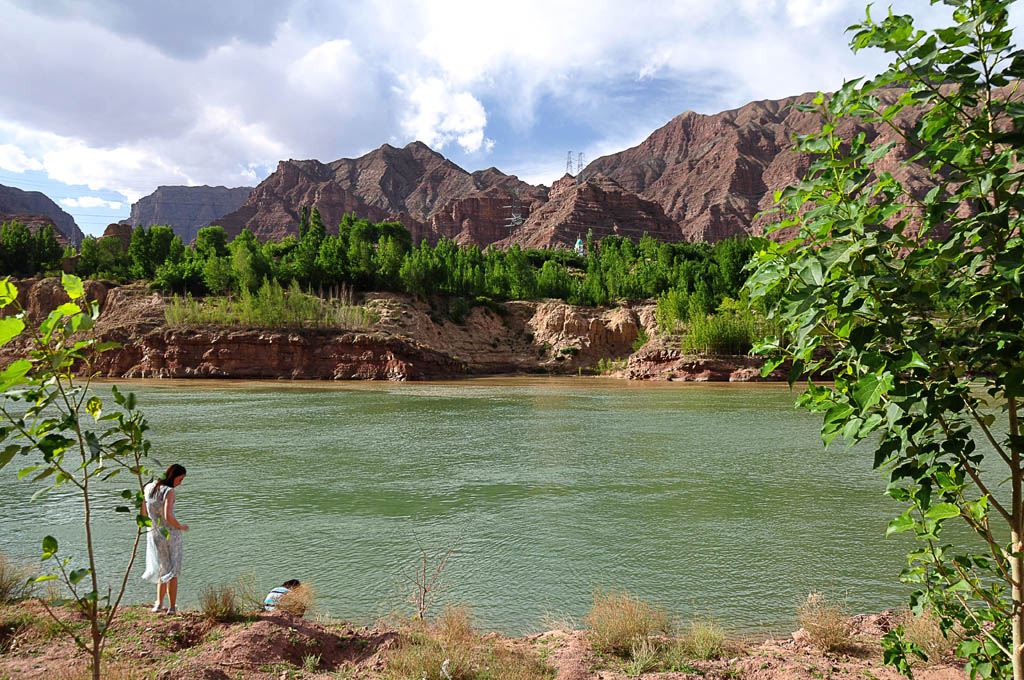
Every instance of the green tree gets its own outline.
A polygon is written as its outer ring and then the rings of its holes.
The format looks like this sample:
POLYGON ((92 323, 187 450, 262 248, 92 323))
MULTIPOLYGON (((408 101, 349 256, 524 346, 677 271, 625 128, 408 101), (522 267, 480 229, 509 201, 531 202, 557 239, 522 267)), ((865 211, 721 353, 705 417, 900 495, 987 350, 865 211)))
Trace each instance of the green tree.
MULTIPOLYGON (((929 32, 916 30, 911 17, 891 15, 854 26, 853 50, 876 46, 895 56, 892 66, 879 77, 848 83, 832 96, 820 94, 801 109, 819 111, 824 121, 821 132, 797 138, 797 149, 815 155, 806 180, 777 194, 785 226, 799 230, 795 243, 765 245, 748 286, 787 327, 781 337, 762 343, 759 352, 777 355, 766 370, 787 356, 793 360, 792 378, 825 370, 836 378, 833 386, 809 382, 798 403, 823 415, 822 437, 826 443, 841 435, 852 443, 871 437, 875 466, 888 472, 887 493, 907 508, 889 524, 888 533, 911 531, 920 540, 900 578, 916 587, 910 603, 913 611, 934 610, 945 633, 960 624, 966 636, 957 649, 972 677, 1024 677, 1024 442, 1019 423, 1019 401, 1024 395, 1024 243, 1022 239, 1021 134, 1024 112, 1014 93, 1024 70, 1024 54, 1013 45, 1005 0, 945 0, 953 9, 953 26, 929 32), (867 138, 860 123, 883 126, 912 153, 909 163, 928 170, 934 186, 925 193, 900 182, 881 165, 895 143, 867 138), (958 517, 980 540, 957 548, 944 541, 943 524, 958 517), (1000 489, 991 482, 1003 478, 1008 486, 1000 489), (917 120, 910 126, 898 123, 908 116, 917 120)), ((925 654, 897 629, 886 637, 886 659, 909 675, 908 653, 925 654)))
POLYGON ((90 332, 99 313, 98 303, 85 301, 81 279, 65 274, 61 282, 71 300, 55 309, 36 327, 25 324, 28 319, 16 299, 16 291, 6 278, 0 282, 0 308, 14 307, 15 314, 0 318, 0 346, 23 334, 30 337, 33 350, 31 358, 16 359, 0 375, 0 390, 5 394, 0 409, 1 470, 19 456, 28 459, 17 474, 41 485, 33 499, 56 488, 71 489, 79 502, 84 532, 85 554, 84 565, 61 549, 53 536, 42 538, 42 562, 52 565, 51 572, 34 580, 59 579, 72 595, 71 601, 40 601, 58 629, 72 638, 77 646, 90 655, 92 679, 100 679, 105 645, 114 624, 143 532, 152 524, 141 512, 143 478, 149 473, 144 464, 151 444, 144 438, 149 425, 136 408, 134 394, 123 395, 113 387, 114 404, 105 403, 90 389, 92 361, 97 353, 116 347, 116 343, 100 343, 90 332), (114 508, 129 515, 132 526, 124 571, 104 596, 97 564, 97 548, 92 530, 97 512, 118 495, 128 504, 114 508), (54 607, 64 604, 74 605, 89 623, 85 633, 55 614, 54 607), (131 488, 115 494, 98 485, 124 471, 132 477, 131 488))
POLYGON ((229 255, 227 236, 225 230, 219 226, 209 226, 203 228, 198 231, 195 242, 195 251, 205 259, 212 257, 223 257, 229 255))

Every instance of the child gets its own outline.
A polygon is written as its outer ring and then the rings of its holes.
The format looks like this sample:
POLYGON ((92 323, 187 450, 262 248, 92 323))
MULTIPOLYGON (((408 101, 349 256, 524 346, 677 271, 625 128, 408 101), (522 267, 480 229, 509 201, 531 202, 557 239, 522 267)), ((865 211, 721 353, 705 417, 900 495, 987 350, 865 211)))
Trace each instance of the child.
POLYGON ((274 611, 278 602, 282 596, 300 585, 300 581, 296 579, 292 579, 284 582, 281 586, 272 589, 266 596, 263 607, 263 611, 274 611))

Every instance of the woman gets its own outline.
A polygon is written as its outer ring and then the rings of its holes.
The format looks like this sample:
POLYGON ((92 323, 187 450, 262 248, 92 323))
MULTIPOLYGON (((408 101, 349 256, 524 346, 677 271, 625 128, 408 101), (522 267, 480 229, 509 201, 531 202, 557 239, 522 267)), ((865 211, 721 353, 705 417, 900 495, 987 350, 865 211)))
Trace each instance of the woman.
POLYGON ((146 485, 144 489, 144 501, 141 513, 151 519, 152 526, 147 533, 147 548, 146 569, 142 578, 157 584, 157 599, 152 609, 153 613, 162 611, 165 594, 169 596, 168 614, 176 614, 176 600, 178 581, 182 563, 182 532, 188 531, 189 526, 178 522, 174 514, 175 487, 181 484, 186 474, 185 466, 173 464, 166 471, 163 477, 146 485))

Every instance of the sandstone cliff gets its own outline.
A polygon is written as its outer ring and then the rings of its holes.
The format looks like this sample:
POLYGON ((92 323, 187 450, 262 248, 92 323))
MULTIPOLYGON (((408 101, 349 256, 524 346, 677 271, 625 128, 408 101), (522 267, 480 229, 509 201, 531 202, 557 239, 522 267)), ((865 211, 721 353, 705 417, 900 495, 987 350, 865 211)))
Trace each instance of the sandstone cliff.
MULTIPOLYGON (((802 179, 811 157, 791 151, 794 135, 820 131, 821 119, 817 114, 797 111, 792 105, 812 100, 813 95, 807 94, 780 100, 753 102, 739 108, 710 116, 689 111, 679 115, 635 147, 594 160, 580 174, 581 179, 612 179, 627 191, 660 205, 669 218, 678 224, 684 239, 713 242, 737 235, 761 235, 770 218, 754 216, 772 206, 774 192, 802 179)), ((889 171, 915 188, 928 186, 928 170, 918 165, 899 166, 909 155, 901 148, 894 149, 879 168, 889 171)), ((891 141, 897 136, 890 127, 858 124, 844 118, 836 132, 845 139, 863 131, 869 141, 891 141)), ((916 121, 914 111, 904 110, 892 122, 905 130, 916 121)), ((891 102, 898 94, 894 91, 879 91, 883 103, 891 102)))
POLYGON ((217 218, 237 210, 252 192, 252 187, 241 187, 229 188, 222 186, 160 186, 154 192, 132 204, 130 218, 121 222, 134 228, 141 225, 147 227, 158 224, 171 226, 187 245, 194 239, 199 229, 216 222, 217 218))
MULTIPOLYGON (((122 343, 122 348, 102 354, 93 367, 103 376, 133 378, 231 377, 236 378, 419 380, 498 374, 576 374, 592 371, 601 360, 617 359, 629 363, 616 377, 659 380, 760 381, 759 361, 743 357, 698 357, 682 355, 656 336, 653 303, 639 303, 611 308, 576 307, 560 301, 520 301, 475 306, 455 321, 443 298, 427 303, 402 294, 368 293, 362 303, 377 319, 366 328, 300 329, 222 328, 214 326, 172 327, 166 321, 167 298, 138 284, 124 286, 87 280, 86 295, 100 304, 101 314, 95 329, 102 339, 122 343), (632 348, 642 329, 654 338, 637 352, 632 348)), ((67 299, 57 279, 31 279, 15 282, 30 318, 38 321, 67 299)), ((0 349, 0 367, 28 350, 22 337, 0 349)))
POLYGON ((84 237, 83 233, 75 222, 72 216, 62 209, 53 201, 43 193, 36 191, 24 191, 17 188, 0 185, 0 222, 8 221, 18 216, 32 215, 37 216, 41 215, 51 220, 59 234, 63 236, 66 241, 78 246, 84 237))

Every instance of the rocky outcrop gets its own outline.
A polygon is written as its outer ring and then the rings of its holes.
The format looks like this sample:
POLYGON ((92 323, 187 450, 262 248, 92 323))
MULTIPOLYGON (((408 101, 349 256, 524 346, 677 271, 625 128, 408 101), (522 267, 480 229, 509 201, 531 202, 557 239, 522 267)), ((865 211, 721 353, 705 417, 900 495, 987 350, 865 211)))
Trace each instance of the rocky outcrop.
POLYGON ((413 142, 400 150, 387 144, 357 159, 340 159, 326 164, 315 160, 281 161, 276 171, 256 188, 240 208, 218 220, 231 237, 246 228, 261 238, 277 238, 297 233, 301 206, 316 206, 325 224, 331 227, 339 223, 343 215, 350 213, 373 221, 399 220, 409 227, 415 241, 425 238, 435 241, 441 237, 456 238, 463 232, 463 241, 485 238, 488 230, 504 223, 506 215, 501 213, 501 205, 510 205, 515 192, 527 208, 546 199, 547 189, 529 185, 494 169, 469 173, 420 142, 413 142), (471 201, 464 210, 454 203, 463 199, 471 201))
POLYGON ((776 369, 767 379, 761 376, 762 359, 746 356, 706 356, 687 354, 675 349, 655 345, 642 349, 629 358, 623 377, 633 380, 655 380, 709 382, 756 382, 768 380, 775 381, 786 380, 787 372, 783 369, 776 369))
POLYGON ((261 378, 359 380, 412 380, 451 377, 465 372, 464 366, 446 355, 393 336, 377 333, 343 332, 305 329, 299 332, 248 330, 228 331, 201 328, 188 330, 158 329, 139 338, 116 332, 104 333, 104 339, 122 342, 123 348, 102 354, 92 366, 100 375, 129 378, 261 378))
MULTIPOLYGON (((638 380, 759 381, 761 361, 747 357, 701 357, 684 354, 657 337, 638 351, 632 349, 642 330, 654 337, 654 304, 646 303, 609 308, 578 307, 559 301, 518 301, 456 309, 455 302, 438 298, 429 304, 401 294, 368 293, 362 303, 374 320, 360 327, 287 329, 227 328, 211 326, 173 327, 167 322, 167 298, 139 284, 120 286, 87 280, 86 296, 99 302, 101 313, 95 329, 101 339, 118 342, 122 347, 100 354, 91 368, 108 377, 143 378, 240 378, 414 380, 515 373, 566 374, 589 372, 602 360, 630 360, 619 376, 638 380)), ((33 279, 15 282, 30 318, 38 321, 67 299, 58 279, 33 279)), ((19 338, 0 349, 0 366, 27 352, 25 338, 19 338)), ((771 375, 771 380, 786 379, 785 366, 771 375)))
POLYGON ((199 229, 217 222, 217 218, 235 211, 243 204, 252 191, 253 187, 238 187, 230 188, 222 186, 159 186, 154 192, 132 204, 130 218, 121 222, 132 227, 158 225, 169 225, 186 245, 195 238, 199 229))
MULTIPOLYGON (((711 242, 738 235, 761 235, 771 217, 754 217, 772 206, 774 192, 802 179, 811 157, 791 151, 793 135, 819 131, 822 121, 816 114, 797 111, 793 104, 810 101, 812 94, 777 100, 752 102, 740 108, 708 116, 689 111, 679 115, 635 147, 594 160, 579 174, 582 179, 610 178, 625 190, 660 205, 669 219, 678 224, 684 239, 711 242)), ((899 162, 909 157, 905 150, 896 149, 886 158, 882 167, 913 186, 928 186, 928 169, 915 165, 901 166, 899 162)), ((895 134, 888 126, 871 126, 843 119, 836 132, 846 139, 864 131, 869 142, 894 140, 895 134)), ((914 110, 904 110, 892 122, 902 128, 908 128, 917 120, 914 110)), ((895 99, 897 91, 878 91, 883 104, 895 99)))
POLYGON ((59 233, 63 235, 66 241, 76 246, 80 244, 84 236, 72 216, 63 210, 53 201, 43 193, 36 191, 24 191, 17 188, 0 185, 0 222, 6 222, 19 215, 42 215, 51 220, 59 233))
POLYGON ((522 227, 499 245, 514 243, 533 248, 566 247, 592 230, 596 240, 608 235, 628 236, 637 241, 645 233, 660 240, 677 241, 680 237, 678 226, 667 217, 659 204, 640 198, 636 194, 626 191, 614 181, 604 177, 579 182, 567 175, 553 185, 549 200, 529 215, 522 227))

